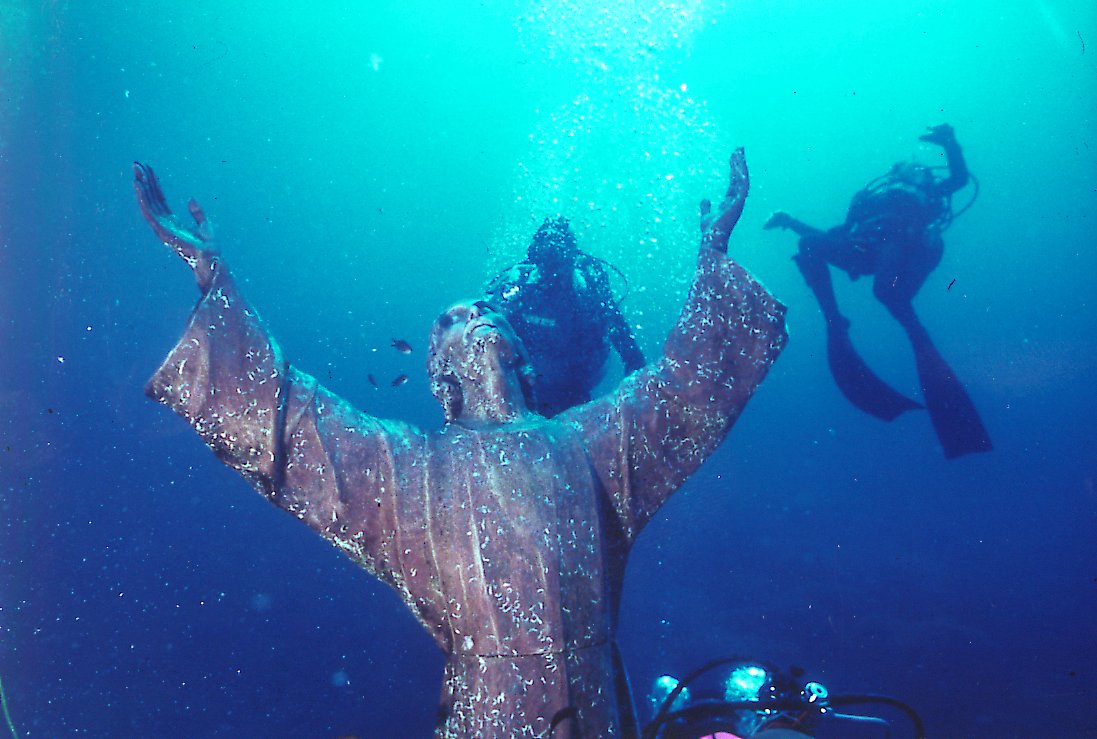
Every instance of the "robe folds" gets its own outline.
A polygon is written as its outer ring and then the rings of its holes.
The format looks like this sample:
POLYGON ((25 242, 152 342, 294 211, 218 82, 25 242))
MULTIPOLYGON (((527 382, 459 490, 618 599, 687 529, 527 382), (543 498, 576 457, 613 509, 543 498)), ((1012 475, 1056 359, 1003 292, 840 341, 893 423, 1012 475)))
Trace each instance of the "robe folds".
POLYGON ((453 422, 431 431, 362 413, 289 363, 220 261, 180 340, 146 386, 147 394, 181 414, 211 449, 273 503, 303 521, 371 573, 393 587, 447 656, 437 737, 617 737, 636 733, 634 712, 614 639, 627 555, 637 535, 662 504, 719 445, 786 342, 784 307, 743 269, 721 253, 703 247, 689 296, 658 360, 625 378, 614 392, 554 417, 472 429, 453 422))

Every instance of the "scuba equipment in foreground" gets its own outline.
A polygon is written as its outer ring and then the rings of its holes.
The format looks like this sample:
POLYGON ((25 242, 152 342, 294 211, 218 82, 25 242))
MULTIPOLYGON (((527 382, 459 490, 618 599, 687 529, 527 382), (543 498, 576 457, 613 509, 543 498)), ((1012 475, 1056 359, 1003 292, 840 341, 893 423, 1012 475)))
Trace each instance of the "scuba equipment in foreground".
POLYGON ((3 716, 13 739, 19 739, 19 735, 12 719, 9 709, 6 695, 4 691, 2 680, 0 680, 0 710, 2 710, 3 716))
POLYGON ((886 719, 873 715, 841 713, 837 709, 871 705, 887 706, 903 712, 910 720, 915 738, 924 739, 925 735, 920 717, 910 706, 894 698, 880 695, 864 694, 833 696, 820 682, 804 680, 804 671, 796 667, 784 672, 762 662, 732 657, 712 661, 679 681, 665 675, 657 679, 652 698, 657 702, 655 716, 643 730, 642 739, 697 739, 719 735, 741 739, 745 737, 764 736, 766 731, 784 730, 808 737, 812 736, 816 726, 823 722, 840 721, 879 726, 886 737, 891 737, 891 725, 886 719), (728 668, 723 673, 722 690, 711 691, 712 679, 707 691, 698 685, 703 676, 712 675, 718 668, 728 668))

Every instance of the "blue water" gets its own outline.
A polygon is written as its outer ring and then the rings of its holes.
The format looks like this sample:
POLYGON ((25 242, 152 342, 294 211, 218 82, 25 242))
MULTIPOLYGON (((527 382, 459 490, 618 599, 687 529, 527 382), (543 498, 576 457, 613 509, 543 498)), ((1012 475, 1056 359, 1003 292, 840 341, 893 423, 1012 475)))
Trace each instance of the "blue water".
MULTIPOLYGON (((368 412, 433 427, 442 420, 425 382, 422 345, 433 316, 516 258, 541 219, 558 211, 572 218, 584 249, 618 264, 632 288, 623 306, 649 356, 655 354, 686 290, 697 243, 696 201, 721 194, 731 149, 746 146, 753 186, 731 252, 789 306, 790 344, 719 452, 664 509, 633 550, 621 612, 620 642, 639 702, 657 674, 682 674, 714 657, 736 654, 802 667, 836 693, 886 692, 916 707, 933 737, 1097 736, 1097 458, 1093 274, 1097 266, 1097 8, 1090 2, 676 2, 322 3, 322 11, 287 2, 87 3, 0 1, 0 677, 19 736, 247 737, 428 736, 433 725, 443 657, 396 598, 310 531, 263 500, 213 458, 181 420, 143 397, 142 385, 179 334, 196 295, 189 273, 150 233, 133 203, 130 163, 136 158, 156 166, 173 206, 199 198, 243 287, 295 363, 368 412), (946 462, 923 412, 886 424, 859 413, 839 395, 826 369, 822 318, 791 261, 795 240, 760 226, 778 208, 825 227, 840 222, 851 194, 899 159, 938 163, 936 148, 916 141, 927 124, 953 124, 982 191, 946 234, 946 255, 915 303, 932 336, 969 391, 996 444, 993 453, 946 462), (390 349, 393 337, 413 342, 410 356, 390 349)), ((908 396, 919 394, 908 343, 862 282, 836 281, 857 345, 879 373, 908 396)))

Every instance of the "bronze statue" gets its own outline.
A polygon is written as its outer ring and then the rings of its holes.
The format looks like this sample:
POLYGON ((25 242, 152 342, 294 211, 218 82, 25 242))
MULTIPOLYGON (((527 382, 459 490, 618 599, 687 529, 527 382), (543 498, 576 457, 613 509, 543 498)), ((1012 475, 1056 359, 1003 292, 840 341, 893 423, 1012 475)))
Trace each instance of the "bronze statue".
POLYGON ((725 200, 715 209, 702 202, 702 246, 692 290, 658 360, 627 378, 612 393, 547 420, 529 409, 527 397, 536 379, 507 320, 484 303, 454 305, 439 317, 431 333, 429 367, 433 392, 444 407, 446 423, 433 432, 363 414, 286 360, 215 250, 205 215, 192 199, 193 227, 173 215, 151 168, 135 165, 135 189, 143 214, 158 236, 193 268, 202 294, 183 336, 147 385, 147 393, 184 417, 217 456, 277 505, 303 521, 374 575, 393 586, 447 655, 437 736, 452 737, 570 736, 602 737, 635 735, 635 718, 614 636, 626 560, 633 541, 658 508, 719 445, 785 344, 784 309, 748 273, 725 256, 729 236, 742 211, 749 183, 742 149, 731 157, 731 181, 725 200))

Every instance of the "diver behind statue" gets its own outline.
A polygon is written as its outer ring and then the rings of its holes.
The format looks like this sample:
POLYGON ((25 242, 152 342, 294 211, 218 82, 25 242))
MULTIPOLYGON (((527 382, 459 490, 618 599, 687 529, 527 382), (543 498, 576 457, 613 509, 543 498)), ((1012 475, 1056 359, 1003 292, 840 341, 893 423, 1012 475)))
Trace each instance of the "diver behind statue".
POLYGON ((620 302, 611 289, 606 264, 624 276, 607 262, 581 251, 567 218, 546 218, 531 240, 525 260, 514 265, 493 278, 485 288, 485 301, 506 316, 525 346, 537 377, 537 391, 532 407, 547 418, 590 400, 594 389, 603 378, 611 347, 619 355, 626 375, 645 365, 645 358, 620 308, 620 302))

